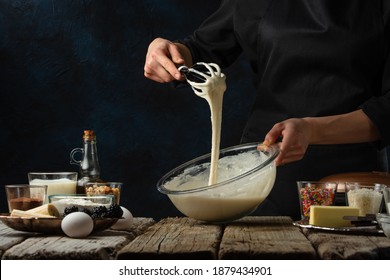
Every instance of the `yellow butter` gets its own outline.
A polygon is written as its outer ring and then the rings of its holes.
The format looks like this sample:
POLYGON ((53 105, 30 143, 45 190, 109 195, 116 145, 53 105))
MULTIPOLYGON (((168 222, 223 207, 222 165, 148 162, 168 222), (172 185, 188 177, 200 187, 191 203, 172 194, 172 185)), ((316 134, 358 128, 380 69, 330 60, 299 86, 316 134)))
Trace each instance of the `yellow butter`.
POLYGON ((359 208, 355 207, 345 206, 310 206, 310 213, 309 224, 311 225, 325 227, 346 227, 351 226, 351 222, 342 218, 345 216, 359 216, 359 208))

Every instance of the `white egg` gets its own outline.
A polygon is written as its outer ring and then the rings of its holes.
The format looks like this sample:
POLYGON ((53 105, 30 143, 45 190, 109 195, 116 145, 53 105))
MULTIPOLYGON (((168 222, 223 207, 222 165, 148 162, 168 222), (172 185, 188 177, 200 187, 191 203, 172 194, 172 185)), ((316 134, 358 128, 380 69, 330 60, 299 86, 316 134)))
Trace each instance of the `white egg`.
POLYGON ((133 216, 129 210, 124 207, 121 206, 122 210, 123 210, 123 214, 121 219, 118 219, 118 220, 111 228, 115 230, 125 230, 129 229, 133 222, 133 216))
POLYGON ((94 227, 94 223, 92 218, 87 214, 83 212, 74 212, 65 216, 62 221, 61 224, 62 231, 68 236, 74 238, 80 238, 88 236, 92 231, 94 227))

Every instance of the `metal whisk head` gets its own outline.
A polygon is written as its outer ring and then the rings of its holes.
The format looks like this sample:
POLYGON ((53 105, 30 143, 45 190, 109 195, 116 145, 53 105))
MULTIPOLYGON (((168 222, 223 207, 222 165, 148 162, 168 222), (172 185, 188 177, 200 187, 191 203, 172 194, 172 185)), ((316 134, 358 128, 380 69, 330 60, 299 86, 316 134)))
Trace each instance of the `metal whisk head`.
POLYGON ((205 83, 208 79, 212 77, 212 75, 210 71, 210 67, 213 72, 220 72, 220 69, 218 69, 212 64, 198 63, 190 67, 184 66, 180 66, 178 69, 185 77, 187 80, 192 82, 199 83, 205 83))
MULTIPOLYGON (((178 69, 185 77, 187 81, 191 86, 195 93, 200 96, 204 95, 206 89, 210 90, 219 85, 218 81, 221 79, 225 80, 225 75, 221 71, 220 67, 216 64, 212 63, 206 63, 200 62, 190 67, 184 66, 180 66, 178 69)), ((226 83, 225 86, 226 89, 226 83)))

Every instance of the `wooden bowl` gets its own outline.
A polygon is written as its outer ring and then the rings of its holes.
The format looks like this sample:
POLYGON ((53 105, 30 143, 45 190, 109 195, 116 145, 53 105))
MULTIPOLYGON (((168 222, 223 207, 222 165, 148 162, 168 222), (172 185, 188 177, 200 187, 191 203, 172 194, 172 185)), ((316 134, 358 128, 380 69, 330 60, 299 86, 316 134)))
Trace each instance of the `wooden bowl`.
POLYGON ((330 175, 323 178, 319 181, 326 182, 324 181, 333 182, 338 182, 338 192, 344 192, 345 190, 344 186, 345 182, 354 182, 362 184, 383 184, 390 187, 390 173, 374 171, 370 172, 360 172, 342 173, 330 175))

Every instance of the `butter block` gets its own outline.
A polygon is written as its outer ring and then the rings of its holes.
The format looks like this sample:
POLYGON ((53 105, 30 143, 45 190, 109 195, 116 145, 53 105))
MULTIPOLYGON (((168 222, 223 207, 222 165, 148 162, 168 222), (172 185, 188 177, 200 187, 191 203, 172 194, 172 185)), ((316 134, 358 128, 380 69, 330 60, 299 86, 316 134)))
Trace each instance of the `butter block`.
POLYGON ((346 227, 351 226, 351 222, 342 218, 345 216, 359 216, 359 208, 355 207, 345 206, 322 206, 312 205, 310 209, 310 213, 309 224, 311 225, 325 227, 346 227))

